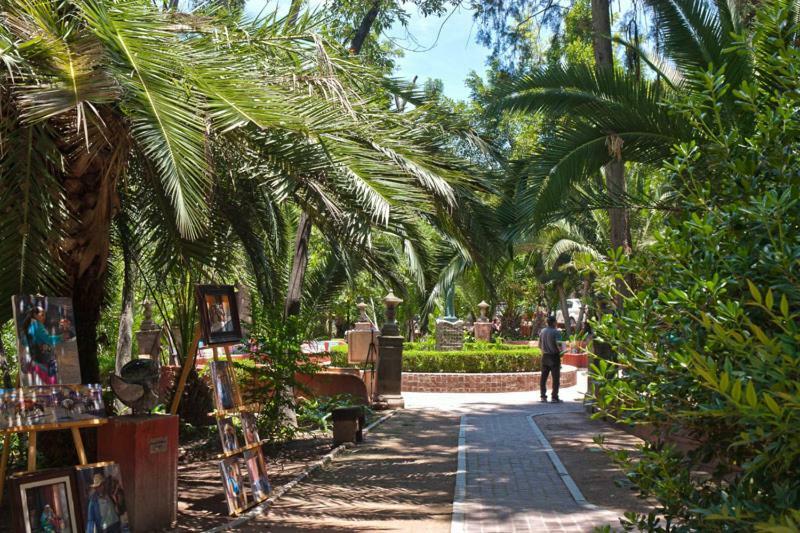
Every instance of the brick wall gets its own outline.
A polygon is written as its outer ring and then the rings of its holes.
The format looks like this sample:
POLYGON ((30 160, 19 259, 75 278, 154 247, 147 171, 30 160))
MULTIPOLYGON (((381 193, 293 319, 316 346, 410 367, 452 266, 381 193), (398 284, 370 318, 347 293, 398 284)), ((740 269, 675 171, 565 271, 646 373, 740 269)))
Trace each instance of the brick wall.
MULTIPOLYGON (((518 392, 539 390, 540 372, 474 374, 454 373, 413 373, 403 372, 402 377, 402 392, 518 392)), ((560 380, 561 387, 575 386, 577 382, 577 372, 574 366, 562 365, 560 380)), ((547 382, 550 389, 552 381, 552 377, 547 382)))

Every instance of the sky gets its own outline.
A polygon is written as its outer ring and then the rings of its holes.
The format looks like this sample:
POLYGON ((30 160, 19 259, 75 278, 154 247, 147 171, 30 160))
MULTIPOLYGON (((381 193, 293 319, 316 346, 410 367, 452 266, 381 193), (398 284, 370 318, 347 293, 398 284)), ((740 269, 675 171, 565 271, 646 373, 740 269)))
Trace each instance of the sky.
POLYGON ((475 38, 476 30, 472 17, 472 12, 463 8, 459 8, 449 16, 437 17, 423 17, 417 13, 412 14, 407 30, 398 24, 386 33, 385 37, 401 46, 412 50, 404 50, 404 56, 398 59, 395 75, 409 79, 417 75, 421 83, 430 78, 437 78, 443 81, 445 95, 456 100, 466 100, 469 96, 469 91, 463 82, 472 70, 482 75, 485 70, 486 61, 490 53, 489 49, 477 43, 475 38))
MULTIPOLYGON (((445 95, 456 100, 466 100, 469 96, 469 91, 464 83, 471 70, 483 74, 489 53, 488 49, 475 42, 476 29, 473 23, 471 11, 461 8, 452 11, 442 17, 423 17, 413 7, 407 29, 398 23, 384 34, 381 38, 391 40, 398 47, 402 47, 404 55, 396 60, 395 76, 410 79, 417 75, 420 84, 429 78, 442 79, 445 95)), ((247 0, 246 11, 248 15, 255 16, 264 8, 270 11, 274 9, 277 1, 279 13, 285 13, 290 2, 283 0, 247 0)), ((311 0, 307 3, 313 8, 320 7, 324 0, 311 0)))

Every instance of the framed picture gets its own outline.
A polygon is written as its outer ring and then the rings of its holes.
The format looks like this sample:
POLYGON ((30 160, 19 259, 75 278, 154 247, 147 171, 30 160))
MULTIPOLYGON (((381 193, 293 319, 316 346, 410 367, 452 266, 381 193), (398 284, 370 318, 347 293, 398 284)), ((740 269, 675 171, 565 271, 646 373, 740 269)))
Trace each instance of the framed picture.
POLYGON ((77 488, 83 521, 82 531, 89 533, 126 533, 130 531, 126 505, 119 466, 115 463, 107 462, 75 467, 77 488))
POLYGON ((80 384, 81 379, 72 302, 70 298, 19 295, 12 297, 12 302, 19 358, 20 384, 24 387, 43 385, 68 384, 80 384))
POLYGON ((214 390, 215 406, 218 411, 225 411, 234 409, 241 405, 241 398, 239 392, 238 385, 235 379, 232 366, 228 361, 212 361, 210 364, 212 381, 214 386, 214 390))
POLYGON ((31 533, 47 533, 51 532, 70 533, 80 533, 77 513, 73 472, 69 469, 58 469, 16 475, 9 478, 12 502, 11 506, 14 518, 14 530, 18 532, 31 533))
POLYGON ((238 514, 248 507, 248 499, 241 472, 240 463, 242 459, 238 454, 227 458, 220 462, 220 470, 225 490, 226 498, 230 514, 238 514))
POLYGON ((21 428, 30 428, 34 429, 38 426, 57 423, 102 418, 106 416, 100 385, 56 385, 10 389, 0 389, 0 429, 21 428))
POLYGON ((204 344, 211 346, 223 344, 228 344, 241 342, 242 335, 235 290, 234 286, 197 285, 196 290, 204 344))
POLYGON ((240 416, 245 443, 247 445, 255 444, 260 442, 256 421, 254 413, 242 412, 240 416))
POLYGON ((223 452, 230 453, 235 451, 240 448, 237 432, 231 417, 218 418, 218 427, 222 444, 223 452))
POLYGON ((247 470, 250 483, 250 488, 254 502, 258 503, 268 498, 271 491, 271 486, 268 479, 266 462, 265 462, 261 448, 259 447, 243 451, 243 457, 247 470))

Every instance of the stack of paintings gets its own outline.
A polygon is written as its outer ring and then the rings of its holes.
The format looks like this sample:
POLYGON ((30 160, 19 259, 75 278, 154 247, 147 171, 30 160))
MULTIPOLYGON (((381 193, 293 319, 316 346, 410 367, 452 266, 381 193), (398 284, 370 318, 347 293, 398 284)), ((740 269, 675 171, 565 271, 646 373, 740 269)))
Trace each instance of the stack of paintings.
MULTIPOLYGON (((242 400, 231 359, 224 361, 216 360, 210 363, 210 368, 218 427, 225 457, 219 464, 229 510, 231 514, 238 514, 246 509, 267 499, 271 490, 257 426, 257 419, 250 406, 244 406, 242 400)), ((201 328, 205 345, 211 346, 228 345, 241 341, 241 329, 236 304, 235 290, 233 286, 217 286, 203 285, 197 287, 197 297, 201 320, 201 328)))
POLYGON ((72 533, 128 533, 130 529, 122 482, 119 467, 116 463, 98 463, 72 468, 55 469, 15 475, 10 478, 14 532, 24 533, 49 532, 72 533))

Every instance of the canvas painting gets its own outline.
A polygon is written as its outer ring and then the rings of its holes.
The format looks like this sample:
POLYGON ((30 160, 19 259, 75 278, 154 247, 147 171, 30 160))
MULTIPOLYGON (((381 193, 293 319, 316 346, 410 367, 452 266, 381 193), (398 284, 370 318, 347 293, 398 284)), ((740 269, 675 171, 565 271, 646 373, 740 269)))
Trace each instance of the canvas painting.
POLYGON ((13 500, 12 507, 15 517, 16 530, 28 533, 76 533, 80 532, 76 510, 73 480, 70 470, 62 470, 35 472, 11 477, 10 482, 13 500))
POLYGON ((126 505, 119 466, 115 463, 98 463, 98 464, 76 467, 77 486, 83 519, 83 532, 88 533, 126 533, 130 531, 126 505))
POLYGON ((251 413, 244 412, 240 414, 245 443, 247 445, 255 444, 260 442, 255 415, 251 413))
POLYGON ((240 456, 233 456, 220 461, 220 468, 225 490, 226 498, 230 514, 237 514, 244 510, 248 505, 248 499, 241 472, 240 464, 241 460, 240 456))
POLYGON ((197 288, 197 297, 200 314, 201 324, 205 344, 211 346, 215 345, 237 343, 243 340, 238 312, 235 288, 231 286, 222 286, 200 285, 197 288))
POLYGON ((42 385, 69 384, 79 384, 81 379, 72 302, 69 298, 48 297, 24 295, 12 297, 12 301, 19 357, 20 381, 22 387, 42 385))
POLYGON ((228 417, 218 419, 218 426, 223 449, 224 452, 229 453, 233 452, 240 448, 239 441, 236 429, 233 423, 233 418, 228 417))
POLYGON ((100 385, 57 385, 10 389, 0 389, 0 429, 21 428, 64 422, 102 418, 106 416, 100 385))
POLYGON ((227 361, 214 361, 210 363, 212 380, 214 387, 215 406, 218 411, 225 411, 233 409, 241 405, 241 401, 237 384, 235 380, 232 365, 227 361))
POLYGON ((260 502, 268 498, 271 491, 271 487, 267 475, 267 469, 261 448, 250 449, 243 452, 243 458, 246 465, 252 495, 255 502, 260 502))

